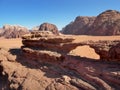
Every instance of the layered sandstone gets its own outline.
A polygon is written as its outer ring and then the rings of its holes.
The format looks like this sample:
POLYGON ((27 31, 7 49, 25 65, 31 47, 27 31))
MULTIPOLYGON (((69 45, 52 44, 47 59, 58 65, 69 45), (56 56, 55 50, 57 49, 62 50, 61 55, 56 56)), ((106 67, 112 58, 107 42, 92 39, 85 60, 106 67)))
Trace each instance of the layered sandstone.
MULTIPOLYGON (((113 41, 95 41, 97 42, 90 41, 80 42, 76 42, 74 38, 67 36, 47 36, 43 37, 27 39, 27 37, 24 38, 22 42, 23 42, 24 46, 22 48, 23 55, 30 60, 41 63, 47 63, 60 66, 60 67, 68 69, 72 74, 68 73, 70 74, 70 77, 66 76, 67 79, 66 80, 74 86, 79 89, 83 89, 87 90, 88 89, 92 90, 101 89, 110 90, 119 88, 119 82, 120 80, 115 78, 119 77, 119 74, 115 75, 115 73, 119 73, 119 59, 120 61, 119 54, 119 46, 120 42, 119 40, 113 41), (92 48, 94 48, 96 53, 100 55, 100 60, 103 60, 101 61, 93 61, 92 59, 82 58, 74 56, 69 55, 68 53, 72 50, 74 49, 78 46, 85 46, 83 45, 88 45, 92 48), (101 62, 104 61, 118 61, 118 63, 112 62, 111 63, 107 62, 101 62), (113 69, 111 69, 108 67, 117 67, 113 69), (72 71, 76 71, 75 72, 73 75, 72 71), (113 71, 114 73, 114 74, 112 73, 113 71), (91 81, 95 80, 94 81, 94 82, 91 81)), ((50 88, 56 87, 57 84, 56 83, 49 87, 50 88)))
POLYGON ((75 42, 75 39, 70 36, 57 36, 51 35, 53 36, 48 35, 50 36, 46 36, 41 32, 38 32, 43 34, 43 36, 40 36, 35 33, 32 33, 30 36, 37 36, 37 38, 33 37, 29 38, 29 36, 24 36, 23 35, 23 39, 22 41, 25 47, 31 47, 36 48, 41 50, 42 49, 56 51, 62 53, 66 53, 66 54, 73 50, 74 49, 78 46, 81 46, 88 45, 95 50, 95 51, 99 56, 100 54, 100 59, 105 60, 113 60, 118 61, 120 60, 119 55, 119 51, 120 53, 119 49, 115 49, 118 48, 120 48, 119 46, 120 42, 119 40, 113 41, 98 41, 94 42, 92 41, 78 42, 80 41, 75 42), (112 54, 113 53, 115 54, 112 54))
POLYGON ((23 45, 20 50, 13 49, 9 50, 10 51, 1 48, 0 51, 0 76, 0 80, 2 80, 2 85, 0 82, 0 87, 4 90, 8 89, 19 90, 50 90, 119 90, 120 86, 120 62, 119 64, 120 59, 119 54, 120 56, 120 42, 119 40, 111 41, 87 41, 81 42, 70 36, 57 36, 50 32, 36 31, 38 32, 33 32, 30 34, 23 36, 23 45), (92 48, 96 50, 94 51, 99 54, 102 58, 99 60, 97 60, 75 56, 70 55, 69 52, 78 46, 85 46, 83 45, 88 45, 92 48), (11 57, 15 55, 17 57, 11 57))

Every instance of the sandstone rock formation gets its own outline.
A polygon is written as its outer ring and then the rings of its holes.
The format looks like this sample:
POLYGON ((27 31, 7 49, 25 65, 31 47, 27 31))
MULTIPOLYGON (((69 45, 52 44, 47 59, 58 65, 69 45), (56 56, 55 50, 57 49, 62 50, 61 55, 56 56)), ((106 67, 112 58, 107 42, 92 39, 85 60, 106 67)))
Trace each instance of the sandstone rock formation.
POLYGON ((65 34, 69 34, 82 35, 86 34, 93 23, 96 17, 85 17, 80 16, 76 17, 76 18, 74 22, 72 22, 65 27, 63 28, 61 32, 65 34))
POLYGON ((120 12, 113 10, 108 10, 104 12, 97 16, 92 26, 91 27, 90 34, 95 35, 120 35, 120 12))
POLYGON ((5 37, 6 38, 19 38, 23 36, 21 35, 24 35, 28 33, 29 33, 28 29, 24 27, 15 25, 15 26, 10 25, 7 25, 3 26, 3 31, 0 35, 1 36, 5 37))
POLYGON ((39 30, 42 31, 51 31, 53 34, 58 35, 59 35, 59 32, 57 27, 53 24, 47 23, 43 23, 42 25, 41 23, 39 30))
POLYGON ((61 32, 65 34, 77 34, 82 35, 80 34, 89 35, 101 35, 101 36, 105 35, 103 36, 108 35, 120 35, 120 12, 118 11, 112 10, 108 10, 95 17, 77 17, 75 21, 72 23, 71 23, 64 28, 63 29, 61 32))
POLYGON ((96 53, 99 55, 100 55, 100 59, 111 60, 119 61, 120 60, 119 55, 119 51, 120 53, 119 48, 120 48, 119 46, 120 42, 119 40, 113 41, 100 41, 92 42, 94 41, 78 42, 74 42, 74 38, 73 38, 70 36, 56 36, 52 35, 46 36, 42 32, 38 32, 43 34, 43 36, 37 35, 37 34, 33 32, 30 36, 23 36, 23 40, 22 41, 25 46, 29 47, 33 47, 39 49, 44 49, 45 47, 45 50, 50 50, 64 53, 68 53, 72 50, 76 48, 78 46, 88 45, 93 48, 94 48, 96 53), (38 38, 35 38, 36 37, 38 38), (113 53, 115 54, 112 54, 113 53))
POLYGON ((70 36, 58 36, 49 34, 48 31, 40 31, 38 32, 32 32, 31 34, 23 36, 23 45, 20 50, 13 49, 9 50, 10 51, 1 48, 0 51, 0 63, 0 76, 0 80, 2 80, 2 84, 0 81, 0 88, 3 90, 7 90, 5 89, 12 90, 41 90, 93 90, 119 90, 120 86, 120 56, 119 58, 120 52, 120 42, 119 40, 115 41, 97 41, 95 42, 91 41, 79 42, 74 40, 76 39, 70 36), (101 56, 101 60, 97 60, 97 61, 92 59, 79 57, 77 56, 72 56, 68 54, 69 52, 70 51, 78 46, 82 46, 84 45, 88 45, 93 48, 95 49, 96 53, 97 53, 101 56), (41 33, 43 34, 41 37, 41 33), (111 61, 106 61, 109 60, 111 61), (114 61, 116 62, 111 62, 114 61))

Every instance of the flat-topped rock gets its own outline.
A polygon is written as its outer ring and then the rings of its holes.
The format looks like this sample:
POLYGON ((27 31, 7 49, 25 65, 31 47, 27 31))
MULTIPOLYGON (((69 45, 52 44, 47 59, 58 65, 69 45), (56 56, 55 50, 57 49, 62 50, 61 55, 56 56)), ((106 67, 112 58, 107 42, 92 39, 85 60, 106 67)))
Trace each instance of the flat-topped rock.
POLYGON ((58 62, 56 63, 61 62, 64 60, 64 56, 59 53, 51 51, 45 50, 37 50, 25 47, 22 47, 22 51, 26 58, 29 58, 31 60, 37 60, 39 62, 44 62, 55 63, 58 62))
POLYGON ((39 33, 41 33, 45 34, 49 32, 32 32, 31 35, 27 36, 24 37, 22 41, 23 45, 26 47, 33 48, 31 47, 36 48, 39 50, 46 50, 53 51, 61 53, 67 54, 72 50, 79 46, 82 46, 87 45, 94 49, 97 54, 100 55, 100 59, 103 60, 119 61, 120 59, 119 55, 119 51, 118 51, 120 47, 119 46, 120 40, 108 41, 109 40, 104 41, 106 40, 102 41, 103 40, 94 42, 93 41, 89 41, 79 42, 81 41, 74 42, 75 40, 75 38, 73 38, 70 36, 59 35, 59 36, 52 35, 44 36, 35 36, 39 33), (116 47, 117 49, 117 50, 115 49, 116 47))

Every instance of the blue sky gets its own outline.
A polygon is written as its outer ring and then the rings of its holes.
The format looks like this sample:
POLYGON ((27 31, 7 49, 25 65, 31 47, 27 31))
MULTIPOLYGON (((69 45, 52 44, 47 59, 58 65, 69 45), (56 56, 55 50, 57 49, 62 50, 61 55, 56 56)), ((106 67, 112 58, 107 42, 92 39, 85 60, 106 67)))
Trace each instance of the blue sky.
POLYGON ((96 16, 102 12, 109 9, 116 10, 120 11, 120 0, 0 0, 0 27, 1 27, 5 24, 10 24, 14 25, 15 24, 24 26, 28 28, 31 28, 38 25, 42 24, 43 22, 47 22, 55 24, 60 29, 64 27, 64 26, 68 24, 76 18, 74 17, 81 16, 96 16))

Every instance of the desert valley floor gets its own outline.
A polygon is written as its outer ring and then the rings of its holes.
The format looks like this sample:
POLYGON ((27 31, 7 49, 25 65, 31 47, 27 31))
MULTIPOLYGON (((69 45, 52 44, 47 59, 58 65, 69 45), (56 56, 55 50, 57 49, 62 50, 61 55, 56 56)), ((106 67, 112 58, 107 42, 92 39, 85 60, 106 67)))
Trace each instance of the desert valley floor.
MULTIPOLYGON (((107 40, 120 40, 120 36, 94 36, 80 35, 67 35, 74 38, 75 38, 75 42, 79 42, 92 40, 92 41, 107 40)), ((70 52, 72 54, 84 57, 84 56, 87 57, 95 59, 99 59, 99 57, 95 52, 93 49, 88 46, 78 46, 77 48, 70 52)), ((13 39, 8 39, 0 38, 0 47, 3 47, 8 49, 13 48, 20 48, 22 45, 22 39, 21 38, 13 39)))

